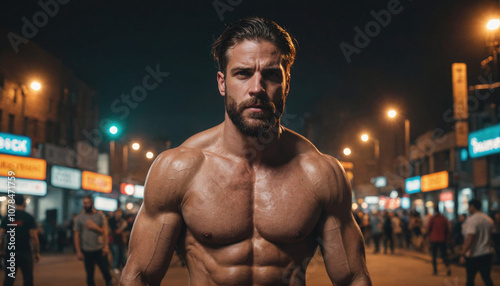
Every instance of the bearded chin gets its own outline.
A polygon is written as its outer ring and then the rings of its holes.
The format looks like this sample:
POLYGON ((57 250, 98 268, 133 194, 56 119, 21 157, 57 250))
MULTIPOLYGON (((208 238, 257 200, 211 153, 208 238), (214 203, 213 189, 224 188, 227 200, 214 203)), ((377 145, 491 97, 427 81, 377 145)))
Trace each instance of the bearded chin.
POLYGON ((269 131, 278 126, 278 123, 283 111, 284 102, 276 105, 275 112, 269 111, 262 113, 252 113, 250 117, 254 123, 250 123, 248 119, 243 118, 243 113, 244 109, 239 110, 238 106, 234 100, 226 93, 225 100, 226 112, 233 123, 243 135, 250 137, 256 137, 266 135, 269 131))

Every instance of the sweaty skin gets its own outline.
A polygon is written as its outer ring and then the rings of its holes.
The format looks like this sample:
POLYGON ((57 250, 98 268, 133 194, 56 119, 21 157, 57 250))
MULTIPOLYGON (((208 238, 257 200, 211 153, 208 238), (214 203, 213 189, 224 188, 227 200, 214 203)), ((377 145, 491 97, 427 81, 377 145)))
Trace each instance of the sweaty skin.
MULTIPOLYGON (((152 165, 145 186, 145 198, 131 236, 129 259, 122 275, 121 285, 159 285, 167 270, 175 247, 186 261, 191 285, 305 285, 306 267, 319 245, 324 258, 327 272, 335 285, 371 285, 366 267, 362 237, 351 213, 351 190, 342 167, 336 159, 321 153, 305 138, 277 124, 273 131, 258 138, 245 137, 233 124, 226 113, 225 120, 222 124, 193 136, 179 147, 163 152, 152 165)), ((271 43, 245 40, 230 50, 226 76, 219 72, 218 79, 221 95, 231 97, 237 104, 254 97, 266 97, 271 102, 278 103, 288 93, 289 79, 280 63, 281 56, 278 49, 271 43), (271 75, 277 69, 282 71, 281 76, 271 75), (238 73, 243 65, 245 74, 238 73)), ((252 112, 265 112, 256 108, 244 110, 242 114, 248 124, 260 124, 252 112)))

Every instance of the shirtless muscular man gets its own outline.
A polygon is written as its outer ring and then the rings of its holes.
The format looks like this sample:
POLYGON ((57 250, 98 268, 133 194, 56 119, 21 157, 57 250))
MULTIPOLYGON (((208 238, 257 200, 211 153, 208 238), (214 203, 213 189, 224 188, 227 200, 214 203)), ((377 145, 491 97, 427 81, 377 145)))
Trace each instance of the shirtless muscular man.
POLYGON ((225 100, 225 121, 219 125, 191 137, 179 147, 163 152, 152 165, 145 186, 144 202, 133 229, 130 245, 130 255, 121 279, 121 285, 159 285, 167 270, 175 247, 185 260, 189 271, 190 285, 305 285, 306 266, 319 246, 323 255, 328 275, 335 285, 371 285, 364 257, 364 245, 360 231, 351 214, 351 189, 342 167, 336 159, 321 153, 305 138, 281 125, 280 120, 290 85, 290 70, 295 58, 295 46, 290 35, 274 22, 258 18, 246 18, 228 27, 213 45, 213 53, 220 69, 217 74, 218 89, 225 100))

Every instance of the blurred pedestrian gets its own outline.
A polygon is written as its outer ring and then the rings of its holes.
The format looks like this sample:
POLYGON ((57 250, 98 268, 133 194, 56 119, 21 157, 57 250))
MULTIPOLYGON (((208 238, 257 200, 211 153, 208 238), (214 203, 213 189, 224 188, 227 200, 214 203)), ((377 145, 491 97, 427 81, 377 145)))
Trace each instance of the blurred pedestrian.
POLYGON ((463 234, 465 238, 462 252, 461 263, 465 262, 467 281, 466 285, 469 286, 474 285, 474 280, 477 272, 479 272, 486 286, 494 285, 491 279, 491 274, 492 258, 493 254, 492 249, 492 238, 493 220, 481 211, 481 202, 476 199, 469 200, 469 211, 470 215, 466 220, 462 226, 463 234))
POLYGON ((0 245, 5 245, 5 251, 2 250, 5 258, 5 273, 4 286, 14 285, 14 283, 18 268, 20 268, 23 276, 23 286, 33 286, 33 261, 38 262, 40 255, 40 247, 36 230, 37 228, 34 217, 25 211, 26 203, 23 194, 16 194, 14 199, 15 205, 15 209, 14 216, 5 217, 2 221, 0 227, 0 245), (13 237, 15 242, 13 250, 11 244, 3 241, 7 232, 7 241, 12 241, 13 237), (9 270, 11 257, 15 259, 13 271, 9 270), (32 246, 34 250, 32 254, 32 246))
POLYGON ((411 231, 411 238, 412 244, 415 250, 418 251, 422 251, 423 247, 423 239, 422 224, 422 220, 419 213, 418 212, 414 212, 411 217, 409 227, 411 231))
POLYGON ((383 230, 384 234, 384 254, 387 254, 387 249, 388 245, 387 244, 389 243, 390 248, 392 255, 394 252, 394 241, 393 236, 392 215, 392 211, 391 213, 387 212, 384 212, 383 230))
POLYGON ((462 246, 463 242, 462 225, 466 218, 466 214, 461 214, 456 220, 453 224, 452 229, 452 235, 454 247, 453 252, 455 252, 455 248, 458 248, 462 246))
POLYGON ((496 259, 495 263, 500 263, 500 212, 498 211, 494 213, 493 218, 494 222, 493 235, 492 240, 493 238, 493 243, 496 255, 496 259))
POLYGON ((409 226, 410 218, 409 214, 407 210, 403 210, 401 218, 401 226, 403 231, 403 235, 404 239, 405 247, 409 249, 411 244, 411 232, 409 226))
POLYGON ((120 272, 120 269, 125 266, 126 262, 125 251, 125 239, 126 241, 125 232, 128 224, 124 217, 123 212, 121 208, 117 208, 112 217, 108 220, 109 224, 111 240, 110 241, 110 249, 112 253, 113 270, 117 276, 120 272))
POLYGON ((402 248, 403 246, 403 232, 401 219, 399 217, 397 213, 391 213, 393 214, 391 219, 393 230, 393 236, 396 243, 397 247, 402 248))
POLYGON ((377 210, 373 210, 372 216, 370 217, 371 231, 372 237, 374 244, 375 250, 374 248, 374 253, 379 253, 380 251, 380 240, 383 234, 382 225, 383 227, 383 220, 377 210))
POLYGON ((447 275, 450 276, 451 274, 451 270, 450 265, 447 254, 447 244, 446 242, 450 233, 449 228, 448 219, 439 212, 439 208, 436 206, 434 210, 434 214, 429 221, 427 228, 428 238, 430 243, 430 247, 432 255, 433 275, 437 275, 437 253, 439 249, 439 251, 444 263, 445 263, 447 270, 447 275))
POLYGON ((95 264, 97 264, 101 271, 106 283, 108 286, 112 285, 112 279, 109 270, 109 264, 107 258, 107 253, 109 252, 108 241, 108 228, 106 219, 104 214, 97 212, 94 208, 93 203, 93 199, 90 195, 83 198, 83 205, 84 211, 77 218, 75 222, 74 242, 77 254, 79 260, 84 260, 84 263, 87 277, 86 281, 88 286, 95 286, 94 276, 95 264))

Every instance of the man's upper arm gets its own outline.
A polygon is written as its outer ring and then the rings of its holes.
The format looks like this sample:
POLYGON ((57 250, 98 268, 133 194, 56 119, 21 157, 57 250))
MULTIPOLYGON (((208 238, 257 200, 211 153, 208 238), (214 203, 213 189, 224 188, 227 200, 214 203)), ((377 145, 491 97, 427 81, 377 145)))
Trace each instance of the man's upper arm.
POLYGON ((162 153, 155 161, 150 170, 146 181, 144 201, 132 230, 130 242, 130 253, 127 264, 122 277, 121 285, 159 285, 168 268, 173 252, 183 224, 180 208, 182 197, 190 178, 197 172, 201 158, 190 152, 184 152, 174 149, 162 153))
POLYGON ((339 162, 335 159, 328 156, 327 159, 331 167, 331 177, 329 177, 328 188, 325 200, 324 213, 324 221, 320 230, 322 238, 320 245, 323 255, 327 272, 333 282, 337 285, 349 285, 354 283, 357 285, 371 285, 371 283, 366 266, 363 237, 352 215, 352 196, 350 184, 344 171, 339 162))

